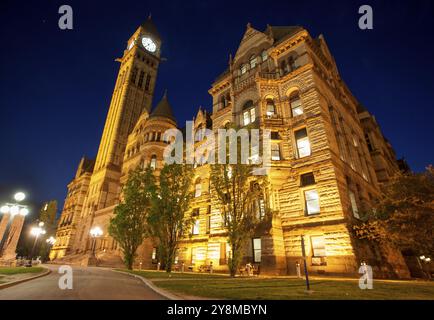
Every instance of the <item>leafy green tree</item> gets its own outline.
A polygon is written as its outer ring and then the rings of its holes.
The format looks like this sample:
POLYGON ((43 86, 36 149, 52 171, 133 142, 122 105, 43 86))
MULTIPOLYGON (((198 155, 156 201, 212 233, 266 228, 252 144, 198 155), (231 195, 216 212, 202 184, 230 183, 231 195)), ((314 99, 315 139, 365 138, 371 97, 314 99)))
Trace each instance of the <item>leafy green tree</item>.
POLYGON ((422 255, 434 256, 434 236, 433 232, 434 218, 434 170, 431 165, 425 172, 419 173, 399 174, 387 183, 382 186, 382 195, 375 209, 365 217, 366 221, 359 225, 354 226, 356 233, 360 239, 364 239, 373 240, 378 242, 385 241, 390 241, 401 250, 410 250, 418 255, 422 255))
POLYGON ((137 168, 129 174, 128 179, 122 191, 123 201, 114 209, 114 217, 110 220, 110 224, 108 229, 109 233, 119 244, 123 252, 124 262, 127 268, 131 270, 133 266, 136 256, 138 247, 140 246, 147 235, 147 217, 150 211, 151 205, 151 200, 154 196, 156 190, 155 179, 152 169, 148 167, 144 170, 137 168))
POLYGON ((192 218, 186 215, 189 208, 192 197, 191 186, 193 175, 193 170, 191 165, 172 164, 166 165, 161 169, 159 180, 159 188, 153 199, 151 213, 148 217, 148 223, 151 235, 155 237, 159 244, 159 255, 167 272, 171 272, 179 241, 186 236, 192 224, 192 218))
POLYGON ((257 176, 253 175, 253 170, 259 166, 249 163, 242 164, 240 143, 238 143, 237 159, 236 164, 219 164, 211 165, 211 174, 210 179, 215 196, 219 205, 223 221, 228 234, 228 241, 231 248, 231 256, 229 260, 229 266, 231 277, 235 276, 242 260, 245 247, 247 243, 256 230, 270 222, 270 212, 265 191, 267 184, 266 176, 257 176))

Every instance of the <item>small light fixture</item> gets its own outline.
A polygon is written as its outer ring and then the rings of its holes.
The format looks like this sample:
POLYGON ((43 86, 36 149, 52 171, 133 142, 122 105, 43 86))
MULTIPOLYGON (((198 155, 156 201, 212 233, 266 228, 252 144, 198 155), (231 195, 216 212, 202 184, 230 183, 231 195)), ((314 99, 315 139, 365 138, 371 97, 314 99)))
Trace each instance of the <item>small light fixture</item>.
POLYGON ((5 205, 1 207, 0 210, 1 213, 5 214, 9 213, 10 209, 10 207, 6 205, 5 205))

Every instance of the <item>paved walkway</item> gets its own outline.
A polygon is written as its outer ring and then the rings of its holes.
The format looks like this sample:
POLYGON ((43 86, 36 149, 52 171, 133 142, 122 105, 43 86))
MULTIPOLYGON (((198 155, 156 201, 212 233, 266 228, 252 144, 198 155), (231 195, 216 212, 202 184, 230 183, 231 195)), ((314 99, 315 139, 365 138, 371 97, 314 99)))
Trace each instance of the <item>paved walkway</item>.
POLYGON ((52 272, 47 276, 16 285, 12 287, 0 290, 0 300, 162 300, 166 299, 148 287, 139 279, 107 269, 91 267, 82 267, 72 266, 73 272, 73 289, 60 290, 58 283, 60 278, 63 274, 58 274, 59 265, 46 265, 52 272))

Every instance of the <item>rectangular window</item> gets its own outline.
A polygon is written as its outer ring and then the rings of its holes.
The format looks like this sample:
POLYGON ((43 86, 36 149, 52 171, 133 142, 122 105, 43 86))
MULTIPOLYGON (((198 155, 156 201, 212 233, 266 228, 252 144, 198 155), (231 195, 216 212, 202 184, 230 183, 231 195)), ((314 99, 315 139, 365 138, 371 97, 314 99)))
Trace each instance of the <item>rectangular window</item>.
POLYGON ((298 153, 299 158, 304 158, 302 157, 310 156, 311 152, 311 149, 309 139, 307 135, 307 131, 305 128, 295 132, 295 135, 298 153))
POLYGON ((131 82, 135 84, 135 83, 137 79, 137 75, 138 71, 137 67, 134 67, 132 71, 131 78, 131 82))
POLYGON ((255 112, 255 108, 251 108, 253 109, 250 109, 250 122, 253 123, 255 121, 256 117, 255 112))
POLYGON ((196 183, 195 188, 195 197, 200 197, 201 195, 202 185, 199 181, 199 183, 196 183))
POLYGON ((198 235, 199 233, 199 227, 200 223, 199 219, 196 219, 194 222, 192 230, 192 234, 194 235, 198 235))
POLYGON ((293 117, 295 117, 303 114, 303 108, 302 106, 301 99, 297 99, 290 102, 292 114, 293 117))
POLYGON ((196 261, 196 250, 197 252, 196 248, 191 248, 191 264, 194 265, 196 261))
POLYGON ((156 260, 157 258, 157 249, 155 246, 152 251, 152 260, 156 260))
POLYGON ((312 256, 315 257, 325 257, 326 255, 326 251, 324 237, 322 236, 313 236, 312 238, 311 236, 312 250, 312 256))
POLYGON ((277 161, 281 160, 280 159, 280 148, 279 144, 277 144, 273 143, 271 147, 271 156, 272 160, 277 161))
POLYGON ((261 261, 261 238, 254 238, 253 240, 252 238, 253 256, 254 263, 260 263, 261 261))
POLYGON ((243 113, 244 125, 248 125, 250 122, 250 115, 249 111, 246 111, 243 113))
POLYGON ((313 173, 305 173, 307 174, 302 174, 300 178, 300 186, 303 187, 311 185, 314 185, 316 183, 315 180, 313 173))
POLYGON ((354 217, 358 219, 360 218, 358 209, 356 200, 355 195, 352 191, 349 191, 349 196, 351 204, 352 210, 354 217))
POLYGON ((145 86, 145 90, 147 90, 147 92, 150 88, 151 75, 150 77, 149 73, 146 78, 145 86))
POLYGON ((143 70, 141 71, 140 72, 138 83, 137 85, 141 88, 143 84, 144 76, 144 72, 143 70))
POLYGON ((257 200, 255 204, 256 206, 256 211, 258 220, 259 219, 263 219, 265 216, 265 204, 264 199, 261 198, 257 200))
POLYGON ((206 218, 206 234, 210 234, 211 224, 211 215, 207 215, 206 218))
POLYGON ((320 213, 320 207, 319 196, 317 190, 308 190, 304 192, 305 194, 306 213, 309 215, 317 214, 320 213))

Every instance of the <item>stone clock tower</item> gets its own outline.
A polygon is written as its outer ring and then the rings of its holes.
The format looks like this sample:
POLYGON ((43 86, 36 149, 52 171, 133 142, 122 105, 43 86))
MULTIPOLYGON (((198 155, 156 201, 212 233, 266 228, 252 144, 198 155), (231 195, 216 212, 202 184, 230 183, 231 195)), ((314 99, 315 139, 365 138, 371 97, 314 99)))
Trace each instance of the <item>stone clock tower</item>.
MULTIPOLYGON (((128 41, 122 57, 115 60, 120 63, 120 68, 115 85, 95 163, 94 171, 92 175, 81 215, 82 223, 78 227, 79 236, 76 244, 79 249, 85 249, 89 229, 95 217, 103 214, 101 210, 115 205, 119 199, 120 187, 120 178, 123 159, 128 136, 133 129, 139 117, 144 113, 149 114, 152 102, 160 58, 161 38, 150 16, 144 23, 140 25, 128 41)), ((108 212, 113 210, 102 210, 108 212)))

